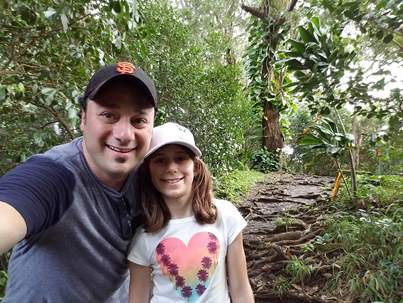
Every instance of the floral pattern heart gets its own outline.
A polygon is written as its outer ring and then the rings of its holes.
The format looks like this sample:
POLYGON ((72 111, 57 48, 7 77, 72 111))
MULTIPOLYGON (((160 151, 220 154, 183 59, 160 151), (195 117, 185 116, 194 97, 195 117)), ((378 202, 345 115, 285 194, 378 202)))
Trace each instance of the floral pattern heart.
POLYGON ((217 238, 213 233, 207 232, 198 232, 192 236, 187 245, 181 240, 175 237, 168 237, 159 242, 156 249, 156 258, 162 272, 171 282, 180 296, 190 302, 196 302, 203 294, 207 290, 217 265, 220 248, 220 244, 217 238))

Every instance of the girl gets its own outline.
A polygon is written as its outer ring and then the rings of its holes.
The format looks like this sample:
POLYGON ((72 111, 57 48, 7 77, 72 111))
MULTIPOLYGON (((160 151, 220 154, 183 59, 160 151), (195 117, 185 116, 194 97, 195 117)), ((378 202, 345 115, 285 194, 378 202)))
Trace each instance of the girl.
POLYGON ((162 303, 195 302, 227 303, 232 302, 253 303, 254 299, 247 275, 246 262, 242 239, 242 229, 246 226, 246 222, 235 207, 228 201, 213 199, 211 178, 204 162, 200 159, 201 153, 195 144, 192 133, 186 128, 175 123, 167 123, 154 128, 150 148, 140 169, 141 201, 144 214, 144 228, 138 231, 133 240, 129 252, 130 283, 129 302, 134 303, 162 303))

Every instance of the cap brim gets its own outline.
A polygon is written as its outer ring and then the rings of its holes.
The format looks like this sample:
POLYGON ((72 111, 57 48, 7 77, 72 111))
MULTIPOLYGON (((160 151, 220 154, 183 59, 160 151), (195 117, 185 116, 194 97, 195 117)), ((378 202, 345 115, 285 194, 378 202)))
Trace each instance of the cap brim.
POLYGON ((157 145, 150 149, 146 154, 144 158, 144 160, 150 156, 159 149, 167 145, 175 144, 187 147, 189 149, 198 157, 201 157, 202 155, 201 151, 196 147, 190 144, 180 141, 170 141, 172 142, 168 142, 157 145))

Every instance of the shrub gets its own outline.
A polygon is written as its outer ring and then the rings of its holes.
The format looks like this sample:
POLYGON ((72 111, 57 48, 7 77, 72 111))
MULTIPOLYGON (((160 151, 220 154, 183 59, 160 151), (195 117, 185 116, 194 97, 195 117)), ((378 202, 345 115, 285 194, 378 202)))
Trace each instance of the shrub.
POLYGON ((252 156, 251 161, 251 168, 264 173, 266 173, 278 170, 279 166, 279 154, 277 153, 271 152, 266 149, 267 148, 262 148, 254 153, 252 156))

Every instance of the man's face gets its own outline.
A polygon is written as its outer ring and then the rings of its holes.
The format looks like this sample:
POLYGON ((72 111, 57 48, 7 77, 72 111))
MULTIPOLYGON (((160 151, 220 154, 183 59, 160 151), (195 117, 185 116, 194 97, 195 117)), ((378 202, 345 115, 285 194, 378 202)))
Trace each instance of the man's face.
POLYGON ((146 100, 143 92, 131 88, 126 84, 117 82, 105 88, 95 97, 96 101, 92 100, 88 100, 86 110, 82 112, 82 117, 80 127, 83 133, 83 149, 85 158, 91 170, 100 181, 109 186, 118 190, 122 187, 128 175, 131 171, 143 158, 149 147, 152 133, 154 116, 154 109, 151 103, 146 100))

